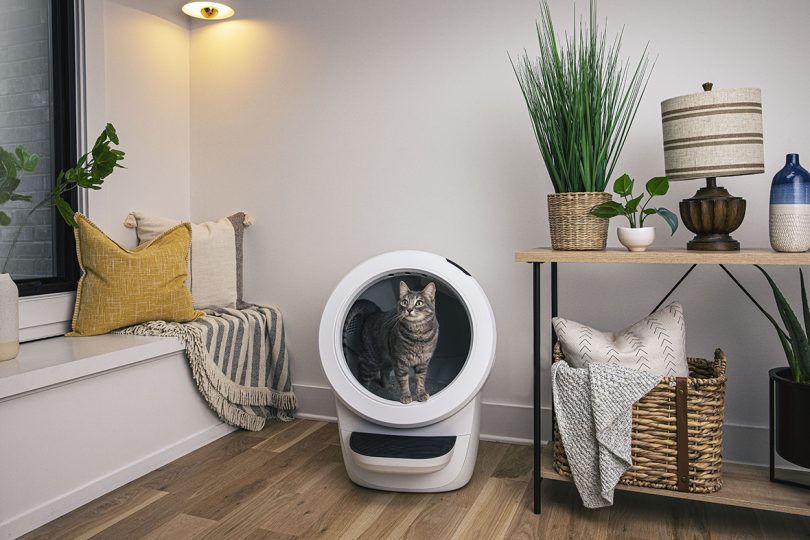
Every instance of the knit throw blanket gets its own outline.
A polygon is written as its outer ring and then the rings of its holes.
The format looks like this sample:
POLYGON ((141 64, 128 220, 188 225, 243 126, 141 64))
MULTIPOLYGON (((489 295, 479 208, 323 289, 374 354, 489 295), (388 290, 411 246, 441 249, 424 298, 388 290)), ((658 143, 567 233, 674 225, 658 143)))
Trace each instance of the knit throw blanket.
POLYGON ((631 448, 632 406, 661 380, 659 375, 639 371, 614 364, 590 363, 584 368, 574 368, 563 361, 554 364, 551 369, 553 397, 557 423, 575 484, 586 508, 596 508, 612 505, 614 490, 622 475, 632 464, 631 448))
POLYGON ((116 333, 146 336, 177 337, 183 342, 193 377, 202 396, 224 422, 247 430, 258 431, 264 427, 266 419, 292 420, 292 413, 298 404, 292 391, 289 365, 281 314, 276 307, 249 306, 243 309, 206 310, 206 315, 188 323, 153 321, 122 329, 116 333))

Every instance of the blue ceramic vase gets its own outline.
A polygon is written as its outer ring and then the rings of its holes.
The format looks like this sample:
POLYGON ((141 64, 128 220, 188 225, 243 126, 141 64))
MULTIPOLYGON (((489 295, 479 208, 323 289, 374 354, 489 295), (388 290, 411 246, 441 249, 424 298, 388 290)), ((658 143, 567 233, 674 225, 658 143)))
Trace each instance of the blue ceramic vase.
POLYGON ((773 178, 770 195, 770 217, 769 222, 770 242, 773 249, 780 252, 802 252, 810 249, 810 173, 799 164, 799 154, 787 154, 785 166, 773 178))

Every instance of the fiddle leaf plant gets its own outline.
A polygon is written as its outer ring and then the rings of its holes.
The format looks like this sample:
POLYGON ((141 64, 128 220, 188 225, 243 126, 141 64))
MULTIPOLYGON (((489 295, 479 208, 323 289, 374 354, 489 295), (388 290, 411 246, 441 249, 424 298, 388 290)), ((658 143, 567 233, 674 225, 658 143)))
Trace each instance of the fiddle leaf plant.
MULTIPOLYGON (((43 207, 55 206, 63 220, 72 227, 78 227, 74 217, 74 210, 65 198, 67 193, 79 187, 96 190, 101 189, 105 179, 117 168, 124 168, 120 163, 126 154, 113 146, 119 145, 119 139, 113 124, 107 123, 90 151, 79 158, 75 166, 60 172, 52 190, 26 213, 18 227, 8 251, 0 273, 5 273, 12 254, 24 227, 33 213, 43 207)), ((32 197, 15 192, 20 183, 19 172, 32 172, 37 168, 39 160, 37 155, 29 152, 24 146, 18 146, 13 154, 0 147, 0 207, 11 201, 31 202, 32 197)), ((12 220, 10 215, 0 209, 0 226, 11 226, 12 220)))
POLYGON ((123 160, 125 153, 112 145, 119 145, 119 139, 113 124, 107 123, 104 129, 96 140, 91 151, 81 156, 74 167, 63 171, 57 176, 56 184, 46 200, 51 200, 66 223, 72 227, 78 227, 74 217, 74 210, 63 197, 66 193, 79 187, 87 189, 100 190, 104 181, 116 168, 124 168, 119 162, 123 160))
MULTIPOLYGON (((39 160, 38 155, 29 153, 25 146, 19 145, 13 154, 0 147, 0 207, 9 202, 20 201, 31 202, 31 196, 15 192, 22 181, 19 176, 19 172, 32 172, 37 168, 39 160)), ((9 226, 12 222, 11 215, 0 209, 0 226, 9 226)))
POLYGON ((624 174, 615 180, 613 187, 613 192, 623 198, 624 203, 611 200, 593 207, 589 212, 594 216, 608 219, 613 217, 622 216, 627 218, 632 228, 644 227, 645 219, 652 215, 658 215, 665 221, 670 228, 673 236, 678 227, 678 219, 676 215, 666 208, 649 206, 654 197, 666 195, 670 186, 667 177, 654 177, 646 182, 646 192, 634 197, 633 190, 635 182, 628 174, 624 174), (643 199, 647 195, 646 201, 643 199))

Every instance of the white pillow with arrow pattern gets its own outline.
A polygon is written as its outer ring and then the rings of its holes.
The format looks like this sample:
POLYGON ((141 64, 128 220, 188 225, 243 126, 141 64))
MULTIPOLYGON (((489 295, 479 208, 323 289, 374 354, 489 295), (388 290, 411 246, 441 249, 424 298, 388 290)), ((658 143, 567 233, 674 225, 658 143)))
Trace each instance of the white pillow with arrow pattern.
POLYGON ((573 367, 585 367, 587 363, 613 363, 644 372, 654 373, 666 377, 688 377, 689 373, 685 343, 685 324, 682 304, 674 302, 620 332, 602 332, 577 322, 557 317, 553 318, 552 323, 566 360, 573 367))

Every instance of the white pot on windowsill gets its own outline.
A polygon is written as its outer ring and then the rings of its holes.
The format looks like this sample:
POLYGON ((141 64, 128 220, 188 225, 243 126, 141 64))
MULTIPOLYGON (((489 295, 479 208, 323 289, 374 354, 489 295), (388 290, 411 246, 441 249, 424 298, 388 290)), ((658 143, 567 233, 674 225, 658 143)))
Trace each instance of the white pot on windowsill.
POLYGON ((617 232, 620 243, 632 252, 644 252, 655 240, 655 227, 640 227, 636 228, 630 227, 618 227, 617 232))
POLYGON ((19 293, 16 285, 9 274, 0 274, 0 361, 10 360, 16 357, 19 352, 19 293))

